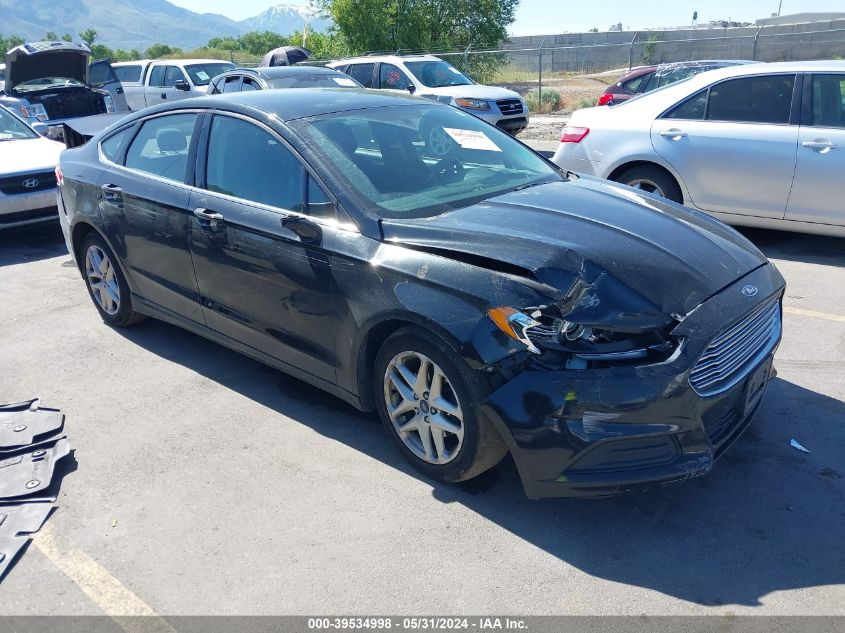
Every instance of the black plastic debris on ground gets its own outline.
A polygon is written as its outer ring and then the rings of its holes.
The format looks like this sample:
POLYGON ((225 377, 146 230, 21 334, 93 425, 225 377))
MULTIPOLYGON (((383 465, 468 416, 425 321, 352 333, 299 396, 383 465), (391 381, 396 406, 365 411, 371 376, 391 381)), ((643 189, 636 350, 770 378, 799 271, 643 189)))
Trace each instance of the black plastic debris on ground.
POLYGON ((37 398, 27 401, 0 405, 0 582, 29 540, 31 535, 40 529, 51 512, 56 498, 52 487, 57 462, 70 453, 68 438, 63 432, 64 416, 59 410, 41 407, 37 398))

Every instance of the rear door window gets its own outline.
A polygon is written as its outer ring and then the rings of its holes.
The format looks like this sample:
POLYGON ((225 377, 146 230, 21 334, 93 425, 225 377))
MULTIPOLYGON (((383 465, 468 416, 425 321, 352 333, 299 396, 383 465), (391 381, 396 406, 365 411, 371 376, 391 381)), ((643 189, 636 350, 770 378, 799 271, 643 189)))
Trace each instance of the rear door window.
POLYGON ((845 75, 814 75, 812 81, 812 105, 811 126, 837 128, 845 128, 845 75))
POLYGON ((351 64, 347 72, 351 77, 361 83, 365 88, 373 88, 373 81, 374 63, 367 63, 365 64, 351 64))
POLYGON ((188 162, 189 149, 194 132, 197 115, 193 113, 181 113, 152 118, 144 122, 140 130, 127 151, 125 166, 134 169, 163 178, 179 182, 185 182, 188 162))
POLYGON ((704 119, 707 105, 708 90, 703 90, 682 102, 669 111, 663 118, 691 120, 700 120, 704 119))
POLYGON ((150 72, 150 78, 149 85, 153 87, 160 87, 164 86, 164 80, 165 66, 154 66, 150 72))
POLYGON ((771 75, 738 78, 721 82, 711 87, 708 101, 706 119, 716 121, 779 124, 789 124, 795 79, 795 75, 771 75))
POLYGON ((121 66, 113 67, 114 72, 120 82, 125 83, 135 83, 140 82, 142 69, 141 65, 130 65, 126 66, 121 66))
POLYGON ((224 93, 235 92, 240 91, 241 75, 234 75, 236 76, 227 77, 225 81, 222 86, 222 92, 224 93))

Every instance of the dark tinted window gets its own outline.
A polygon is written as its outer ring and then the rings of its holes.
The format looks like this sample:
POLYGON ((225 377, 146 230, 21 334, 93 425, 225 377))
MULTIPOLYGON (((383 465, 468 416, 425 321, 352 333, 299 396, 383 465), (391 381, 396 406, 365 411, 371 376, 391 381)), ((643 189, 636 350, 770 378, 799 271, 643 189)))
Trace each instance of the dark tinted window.
POLYGON ((109 63, 107 62, 96 62, 91 64, 89 71, 89 83, 94 86, 99 86, 118 81, 109 63))
POLYGON ((307 191, 308 213, 318 217, 334 217, 334 210, 330 199, 313 177, 308 175, 307 191))
POLYGON ((632 93, 636 93, 638 89, 645 79, 652 75, 642 75, 621 84, 623 88, 627 91, 632 93))
POLYGON ((164 87, 174 87, 177 81, 181 80, 185 80, 185 75, 179 67, 175 66, 166 66, 165 74, 164 79, 164 87))
POLYGON ((131 126, 109 137, 101 143, 101 149, 105 157, 112 162, 122 163, 123 153, 126 144, 132 137, 135 127, 131 126))
POLYGON ((372 77, 374 69, 374 64, 369 63, 367 64, 351 64, 348 70, 347 74, 367 88, 372 88, 372 77))
POLYGON ((154 66, 150 72, 150 78, 149 85, 153 87, 160 87, 164 85, 164 74, 165 66, 154 66))
POLYGON ((240 74, 235 76, 227 77, 225 81, 221 87, 223 93, 234 92, 239 91, 241 79, 240 74))
POLYGON ((142 65, 130 65, 128 66, 122 66, 114 67, 113 70, 119 81, 124 82, 141 82, 142 65))
POLYGON ((380 88, 389 89, 406 90, 412 83, 405 73, 396 66, 392 64, 382 63, 380 66, 380 88))
POLYGON ((693 120, 700 120, 704 118, 707 102, 707 90, 704 90, 687 99, 687 100, 676 106, 665 115, 665 118, 693 120))
POLYGON ((260 84, 256 81, 252 79, 245 77, 241 88, 242 91, 250 91, 261 90, 260 84))
POLYGON ((845 75, 814 75, 812 82, 812 119, 811 124, 814 126, 840 128, 845 128, 845 75))
POLYGON ((212 122, 208 152, 206 180, 208 190, 279 208, 302 211, 303 206, 303 187, 304 169, 291 152, 273 136, 261 128, 244 120, 218 115, 212 122))
POLYGON ((707 111, 707 120, 779 124, 789 123, 795 75, 774 75, 765 76, 745 77, 722 82, 711 87, 707 111))
POLYGON ((133 168, 171 180, 184 182, 188 160, 188 152, 197 114, 177 114, 158 117, 146 121, 128 149, 125 163, 126 167, 133 168))

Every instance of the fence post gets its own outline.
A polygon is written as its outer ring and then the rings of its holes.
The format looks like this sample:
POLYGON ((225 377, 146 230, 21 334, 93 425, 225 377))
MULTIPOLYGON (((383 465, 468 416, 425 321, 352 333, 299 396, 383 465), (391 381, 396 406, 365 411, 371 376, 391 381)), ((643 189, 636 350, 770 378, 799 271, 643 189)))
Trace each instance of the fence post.
POLYGON ((752 61, 757 61, 757 47, 759 35, 763 28, 763 26, 760 26, 757 31, 754 37, 753 43, 752 56, 752 61))
POLYGON ((635 32, 634 36, 631 41, 629 47, 629 66, 628 71, 633 67, 633 51, 634 45, 638 37, 638 32, 635 32))
POLYGON ((538 107, 542 108, 542 83, 543 61, 543 47, 546 40, 542 40, 539 48, 538 57, 538 72, 539 70, 538 79, 538 107))
POLYGON ((470 70, 469 69, 468 58, 469 60, 469 52, 471 48, 471 44, 465 49, 464 54, 464 69, 463 69, 465 74, 469 75, 470 70))

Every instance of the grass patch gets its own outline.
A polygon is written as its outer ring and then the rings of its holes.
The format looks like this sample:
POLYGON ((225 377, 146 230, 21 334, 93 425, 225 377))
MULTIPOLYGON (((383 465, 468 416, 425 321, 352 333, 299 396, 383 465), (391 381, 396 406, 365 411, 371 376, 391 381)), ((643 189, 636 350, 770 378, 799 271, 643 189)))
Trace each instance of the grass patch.
POLYGON ((561 95, 558 91, 550 89, 543 89, 541 98, 539 92, 535 90, 528 93, 525 98, 530 112, 535 113, 548 113, 555 112, 561 109, 562 101, 561 95))

